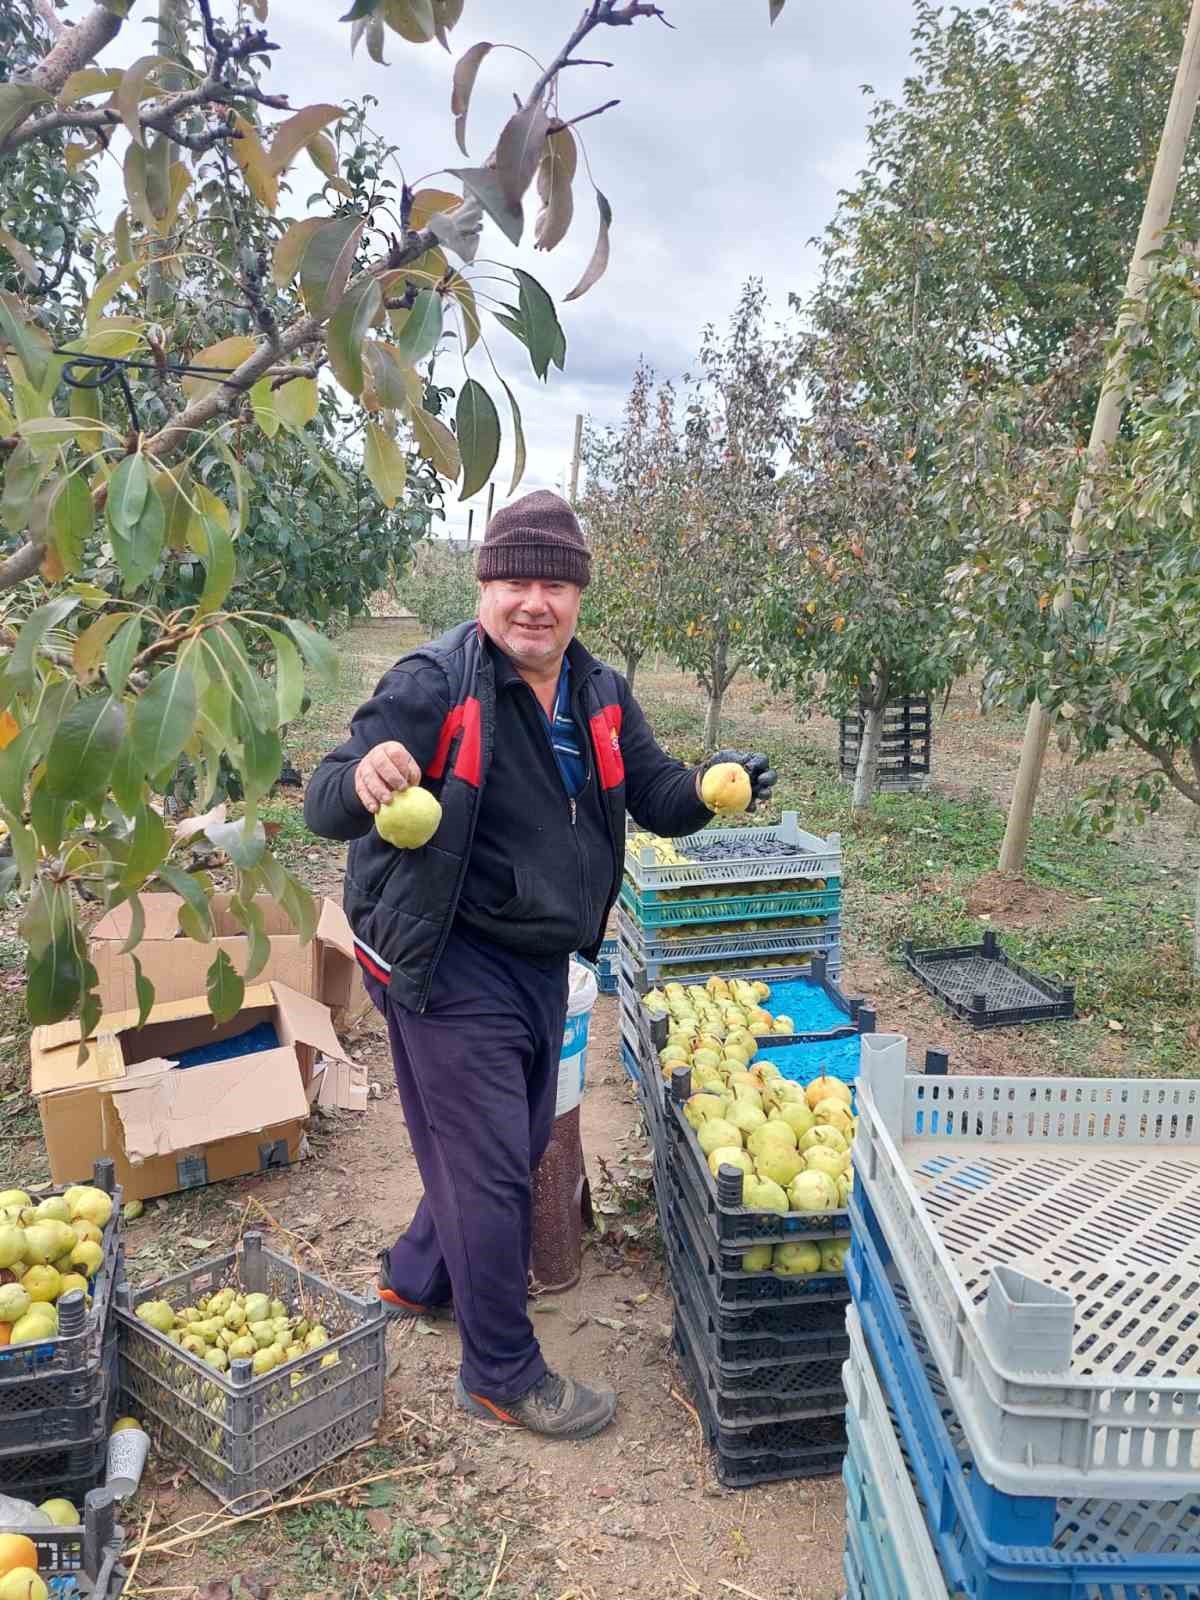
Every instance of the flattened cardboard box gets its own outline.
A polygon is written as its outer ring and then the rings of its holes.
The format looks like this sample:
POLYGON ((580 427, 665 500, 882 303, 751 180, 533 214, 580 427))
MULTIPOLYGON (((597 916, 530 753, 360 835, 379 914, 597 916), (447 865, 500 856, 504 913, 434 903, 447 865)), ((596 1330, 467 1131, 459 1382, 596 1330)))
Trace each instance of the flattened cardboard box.
POLYGON ((127 1198, 146 1198, 288 1164, 299 1156, 302 1128, 310 1110, 309 1087, 317 1055, 347 1064, 325 1006, 277 981, 248 989, 242 1010, 229 1022, 215 1025, 206 1000, 189 999, 156 1005, 139 1031, 136 1010, 105 1015, 87 1043, 85 1061, 77 1065, 81 1028, 76 1020, 34 1030, 31 1042, 31 1089, 38 1103, 53 1178, 60 1184, 87 1177, 97 1156, 110 1156, 127 1198), (279 1047, 181 1069, 172 1059, 185 1050, 237 1038, 262 1022, 273 1025, 279 1047))
MULTIPOLYGON (((278 981, 336 1011, 347 1006, 358 991, 353 977, 357 969, 350 927, 341 909, 328 899, 322 900, 316 935, 305 947, 284 911, 270 896, 255 897, 271 947, 271 956, 256 982, 278 981)), ((156 1003, 191 998, 205 994, 207 969, 219 951, 225 950, 238 973, 246 970, 247 938, 229 910, 230 895, 215 895, 211 901, 215 937, 205 946, 183 937, 177 919, 182 900, 173 894, 147 894, 141 897, 146 924, 136 952, 146 976, 154 986, 156 1003)), ((137 1000, 132 959, 119 951, 130 931, 132 912, 128 903, 107 914, 92 930, 89 953, 98 973, 100 999, 105 1013, 136 1009, 137 1000)))

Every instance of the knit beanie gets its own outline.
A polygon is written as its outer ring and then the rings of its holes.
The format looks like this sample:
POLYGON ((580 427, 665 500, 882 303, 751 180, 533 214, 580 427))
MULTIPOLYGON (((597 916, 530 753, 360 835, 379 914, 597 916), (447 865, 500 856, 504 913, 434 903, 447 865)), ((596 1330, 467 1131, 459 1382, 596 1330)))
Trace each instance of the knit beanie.
POLYGON ((496 512, 489 523, 478 558, 477 575, 481 583, 492 579, 566 581, 586 588, 590 577, 590 555, 574 513, 567 502, 552 492, 540 490, 528 494, 496 512))

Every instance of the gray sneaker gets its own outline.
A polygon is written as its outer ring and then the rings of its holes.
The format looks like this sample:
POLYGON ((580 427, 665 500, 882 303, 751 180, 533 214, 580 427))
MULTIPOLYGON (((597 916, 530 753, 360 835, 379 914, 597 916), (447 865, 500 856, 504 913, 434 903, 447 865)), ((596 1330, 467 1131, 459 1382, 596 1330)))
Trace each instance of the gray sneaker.
POLYGON ((594 1390, 572 1379, 548 1371, 532 1388, 515 1400, 501 1403, 467 1392, 460 1377, 456 1378, 455 1395, 459 1408, 478 1418, 525 1428, 532 1432, 554 1439, 581 1440, 599 1433, 612 1421, 617 1405, 617 1396, 612 1390, 594 1390))

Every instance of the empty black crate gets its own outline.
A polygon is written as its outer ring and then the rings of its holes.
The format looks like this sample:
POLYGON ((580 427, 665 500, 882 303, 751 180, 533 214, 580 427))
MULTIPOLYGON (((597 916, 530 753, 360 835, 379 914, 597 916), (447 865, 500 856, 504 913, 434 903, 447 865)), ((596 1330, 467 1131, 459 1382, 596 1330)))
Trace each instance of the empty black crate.
MULTIPOLYGON (((901 789, 921 787, 928 779, 931 769, 931 708, 929 699, 904 697, 888 703, 885 709, 883 731, 878 751, 875 782, 878 789, 901 789)), ((841 776, 844 781, 853 781, 856 775, 866 715, 861 706, 857 713, 848 713, 841 718, 839 732, 839 752, 841 776)))
POLYGON ((942 1001, 952 1013, 977 1028, 1069 1019, 1074 1016, 1074 988, 1038 975, 1006 957, 994 931, 988 931, 980 944, 918 950, 907 940, 904 947, 905 965, 933 995, 942 1001))

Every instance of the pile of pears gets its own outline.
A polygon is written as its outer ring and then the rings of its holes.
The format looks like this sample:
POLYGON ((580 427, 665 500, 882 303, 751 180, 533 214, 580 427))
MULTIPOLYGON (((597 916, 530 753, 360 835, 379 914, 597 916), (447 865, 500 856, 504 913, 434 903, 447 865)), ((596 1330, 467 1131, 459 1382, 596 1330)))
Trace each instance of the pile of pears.
MULTIPOLYGON (((135 1306, 135 1316, 173 1343, 219 1372, 226 1371, 234 1359, 250 1359, 255 1377, 264 1376, 277 1367, 328 1345, 331 1336, 324 1326, 305 1317, 290 1314, 282 1301, 259 1292, 244 1293, 228 1286, 177 1311, 165 1300, 146 1300, 135 1306)), ((332 1351, 321 1359, 321 1366, 337 1365, 339 1356, 332 1351)))
POLYGON ((113 1211, 112 1197, 91 1185, 77 1185, 35 1203, 28 1192, 17 1188, 0 1191, 0 1347, 34 1343, 57 1337, 59 1331, 58 1300, 74 1290, 89 1294, 91 1282, 104 1261, 103 1232, 113 1211))
POLYGON ((669 1041, 659 1056, 666 1078, 676 1066, 691 1065, 694 1074, 704 1068, 715 1070, 726 1056, 744 1050, 747 1064, 757 1049, 757 1040, 769 1036, 791 1036, 796 1029, 792 1018, 784 1014, 774 1015, 763 1007, 772 989, 764 982, 712 976, 703 987, 670 982, 645 994, 643 1004, 652 1017, 669 1016, 669 1041))

